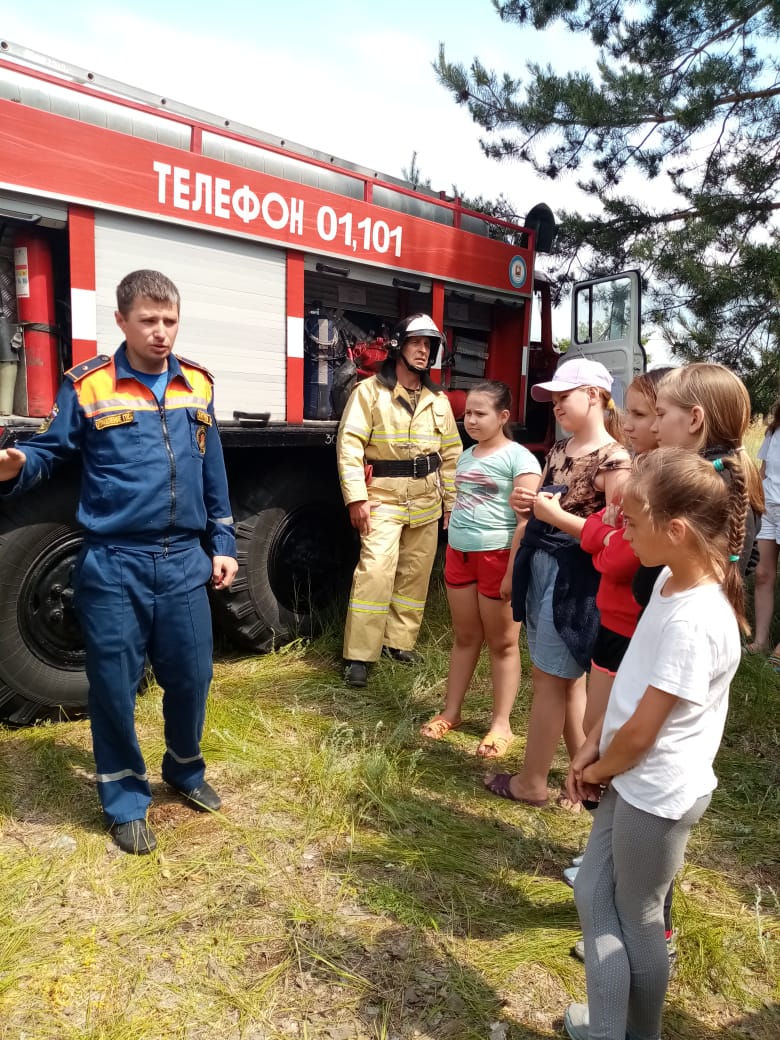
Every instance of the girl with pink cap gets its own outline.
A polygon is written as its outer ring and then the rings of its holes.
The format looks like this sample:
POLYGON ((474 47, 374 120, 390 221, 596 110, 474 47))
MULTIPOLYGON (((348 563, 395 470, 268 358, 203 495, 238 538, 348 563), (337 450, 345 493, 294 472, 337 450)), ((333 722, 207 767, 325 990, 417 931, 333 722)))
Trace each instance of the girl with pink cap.
MULTIPOLYGON (((536 493, 517 487, 509 501, 521 516, 531 513, 514 565, 512 599, 515 620, 525 621, 530 656, 533 666, 533 693, 524 764, 518 774, 500 773, 486 777, 486 785, 493 794, 540 808, 549 802, 548 775, 562 735, 571 758, 584 740, 585 678, 598 629, 598 612, 594 604, 600 578, 589 555, 582 550, 577 539, 532 515, 537 500, 560 495, 560 504, 567 512, 584 519, 614 500, 630 469, 630 457, 622 442, 621 422, 611 394, 612 376, 601 363, 577 357, 561 364, 551 381, 537 384, 530 391, 536 401, 552 401, 556 421, 570 436, 555 443, 546 457, 540 490, 536 493)), ((575 808, 562 794, 558 804, 575 808)))

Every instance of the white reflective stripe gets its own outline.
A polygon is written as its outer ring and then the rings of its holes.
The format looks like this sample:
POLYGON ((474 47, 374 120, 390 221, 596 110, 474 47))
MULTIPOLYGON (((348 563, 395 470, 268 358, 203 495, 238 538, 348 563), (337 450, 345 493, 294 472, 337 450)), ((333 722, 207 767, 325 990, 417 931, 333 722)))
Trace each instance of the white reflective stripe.
POLYGON ((83 289, 71 288, 71 318, 72 338, 77 339, 96 341, 97 337, 96 291, 83 289))
POLYGON ((287 358, 304 358, 304 321, 303 317, 299 317, 287 316, 287 358))
POLYGON ((105 783, 117 781, 127 777, 132 776, 141 781, 148 781, 148 773, 139 774, 130 769, 126 769, 115 773, 101 774, 96 775, 97 782, 101 783, 105 783))
POLYGON ((187 764, 198 761, 202 759, 202 754, 200 753, 190 757, 179 757, 170 747, 166 745, 166 751, 178 764, 187 764))
POLYGON ((354 613, 379 614, 387 614, 389 611, 389 604, 382 604, 363 601, 351 600, 348 605, 348 610, 354 613))
POLYGON ((213 522, 216 524, 231 525, 235 522, 232 516, 226 516, 228 517, 215 518, 213 522))

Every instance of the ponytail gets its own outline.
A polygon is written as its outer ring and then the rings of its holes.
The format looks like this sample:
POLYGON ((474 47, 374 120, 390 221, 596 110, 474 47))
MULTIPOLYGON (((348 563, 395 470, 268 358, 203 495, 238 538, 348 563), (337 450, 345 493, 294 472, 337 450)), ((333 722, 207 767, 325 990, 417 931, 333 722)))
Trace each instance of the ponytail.
POLYGON ((604 425, 607 432, 615 441, 625 446, 627 445, 627 438, 623 428, 623 424, 621 415, 613 399, 608 392, 602 388, 597 388, 600 394, 604 410, 604 425))
POLYGON ((725 567, 722 585, 724 593, 731 604, 741 628, 747 634, 750 630, 745 616, 744 603, 744 587, 741 564, 741 560, 744 549, 747 513, 750 502, 748 487, 741 452, 735 455, 729 455, 717 460, 713 464, 718 471, 727 471, 731 478, 726 482, 729 489, 729 512, 727 530, 728 560, 725 567))
POLYGON ((730 454, 710 462, 689 450, 678 448, 658 448, 637 458, 631 475, 623 488, 624 499, 632 497, 649 516, 654 527, 659 527, 675 518, 684 519, 696 541, 699 554, 717 578, 743 632, 747 634, 750 629, 745 616, 743 579, 740 563, 744 545, 749 498, 745 474, 739 455, 730 454))

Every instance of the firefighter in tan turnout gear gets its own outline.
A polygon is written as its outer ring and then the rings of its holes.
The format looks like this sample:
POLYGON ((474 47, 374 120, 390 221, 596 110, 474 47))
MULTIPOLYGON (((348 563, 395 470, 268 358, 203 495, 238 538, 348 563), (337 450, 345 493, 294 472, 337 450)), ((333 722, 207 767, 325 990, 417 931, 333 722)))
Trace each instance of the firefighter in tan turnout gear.
POLYGON ((390 355, 376 375, 358 384, 347 403, 339 428, 337 452, 342 491, 353 527, 361 534, 361 552, 351 588, 343 651, 346 663, 345 682, 352 686, 366 686, 368 665, 384 654, 401 663, 414 663, 413 651, 421 623, 438 537, 438 521, 443 512, 445 529, 455 496, 454 481, 456 461, 463 448, 449 402, 428 373, 444 338, 429 315, 416 314, 401 322, 390 343, 390 355))

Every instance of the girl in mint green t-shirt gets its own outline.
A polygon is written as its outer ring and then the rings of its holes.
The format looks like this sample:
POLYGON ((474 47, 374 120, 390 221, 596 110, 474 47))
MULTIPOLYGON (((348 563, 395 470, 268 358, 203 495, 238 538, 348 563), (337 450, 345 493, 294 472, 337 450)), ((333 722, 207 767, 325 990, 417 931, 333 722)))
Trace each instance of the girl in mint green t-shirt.
POLYGON ((456 468, 456 498, 449 521, 445 580, 454 633, 444 710, 422 726, 421 734, 436 740, 461 724, 461 708, 484 643, 489 649, 493 687, 493 709, 490 729, 477 748, 477 754, 488 759, 502 756, 513 739, 510 718, 520 680, 519 624, 512 619, 511 582, 514 559, 525 524, 519 522, 508 501, 514 487, 521 486, 536 492, 542 471, 535 457, 506 434, 512 401, 509 388, 502 382, 486 381, 475 386, 468 394, 464 422, 466 431, 476 443, 461 454, 456 468))

